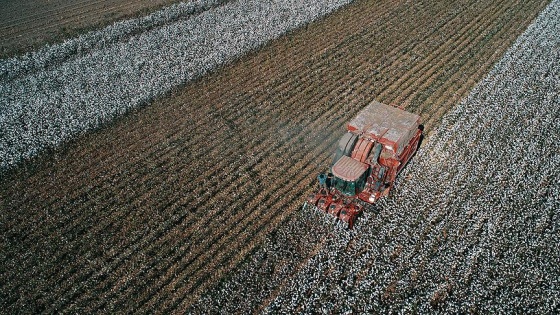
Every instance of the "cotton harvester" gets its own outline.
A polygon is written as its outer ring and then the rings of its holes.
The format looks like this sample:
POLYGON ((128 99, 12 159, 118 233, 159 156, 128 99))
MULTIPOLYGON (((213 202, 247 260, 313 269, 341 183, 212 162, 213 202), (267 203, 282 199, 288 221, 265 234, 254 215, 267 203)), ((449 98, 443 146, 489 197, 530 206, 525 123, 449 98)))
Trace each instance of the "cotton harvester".
POLYGON ((420 124, 420 116, 410 113, 398 108, 374 101, 361 110, 358 114, 347 126, 348 132, 339 140, 337 149, 330 172, 318 176, 319 186, 318 191, 310 195, 303 208, 312 208, 332 215, 347 227, 351 229, 357 217, 362 211, 363 207, 362 202, 373 204, 380 198, 388 195, 398 174, 417 150, 422 133, 423 128, 420 124))

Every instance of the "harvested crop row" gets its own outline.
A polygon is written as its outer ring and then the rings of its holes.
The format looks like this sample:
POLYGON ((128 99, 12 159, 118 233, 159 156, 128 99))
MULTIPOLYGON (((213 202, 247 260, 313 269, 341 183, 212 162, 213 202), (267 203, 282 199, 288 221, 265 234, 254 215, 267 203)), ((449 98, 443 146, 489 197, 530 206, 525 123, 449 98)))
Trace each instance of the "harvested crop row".
MULTIPOLYGON (((11 197, 6 201, 34 220, 21 221, 21 213, 5 217, 10 235, 25 235, 9 260, 20 264, 6 275, 13 281, 1 290, 14 293, 6 301, 15 308, 26 298, 41 301, 48 310, 61 309, 79 311, 158 309, 181 310, 189 306, 199 294, 252 256, 278 224, 293 218, 302 196, 311 186, 317 172, 327 165, 332 147, 348 118, 414 65, 427 59, 403 60, 402 50, 413 50, 418 44, 442 36, 432 30, 438 21, 455 21, 461 14, 474 18, 485 14, 484 6, 496 8, 495 19, 505 18, 503 12, 519 12, 520 4, 462 2, 451 5, 444 3, 408 3, 388 1, 374 6, 366 1, 347 7, 323 21, 272 43, 263 50, 218 73, 194 83, 166 100, 127 117, 113 127, 86 137, 27 175, 22 169, 2 189, 2 195, 11 197), (39 271, 43 282, 30 291, 22 279, 31 276, 29 265, 17 260, 18 254, 34 253, 43 266, 39 271), (407 16, 410 22, 393 27, 387 21, 395 21, 395 16, 407 16), (25 185, 38 188, 23 196, 14 192, 25 185), (60 242, 56 249, 44 244, 55 244, 62 234, 71 245, 60 242), (205 260, 217 268, 205 269, 205 260), (18 300, 18 291, 29 294, 18 300), (37 228, 28 232, 24 229, 30 225, 37 228), (411 34, 399 38, 393 34, 411 34)), ((285 260, 283 266, 300 265, 308 256, 305 246, 300 246, 293 261, 285 260)), ((544 1, 523 3, 524 10, 535 14, 544 5, 544 1)), ((469 25, 470 19, 449 29, 450 38, 469 25)), ((503 34, 511 41, 517 34, 507 23, 503 34)), ((501 39, 495 38, 482 47, 501 47, 501 39)), ((259 299, 245 301, 247 308, 254 308, 259 299)), ((457 59, 468 52, 458 51, 457 59)), ((530 17, 525 14, 525 26, 530 17)), ((482 56, 489 53, 480 49, 482 56)), ((438 88, 449 89, 449 84, 438 88)))
POLYGON ((103 27, 116 21, 144 14, 150 11, 154 11, 163 6, 178 2, 177 0, 159 0, 151 1, 143 0, 137 1, 115 0, 91 1, 70 1, 66 0, 44 1, 36 1, 16 2, 12 1, 3 3, 0 13, 0 58, 6 58, 36 49, 48 43, 60 42, 65 39, 78 35, 86 30, 103 27))

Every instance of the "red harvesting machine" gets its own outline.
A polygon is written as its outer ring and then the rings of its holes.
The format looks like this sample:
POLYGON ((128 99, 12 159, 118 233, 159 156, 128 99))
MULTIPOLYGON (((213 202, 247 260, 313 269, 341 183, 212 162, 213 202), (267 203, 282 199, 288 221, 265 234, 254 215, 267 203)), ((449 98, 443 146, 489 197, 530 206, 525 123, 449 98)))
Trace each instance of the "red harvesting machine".
POLYGON ((329 173, 318 175, 319 186, 318 191, 310 195, 304 205, 304 209, 310 207, 329 214, 347 227, 351 229, 357 217, 362 211, 363 207, 359 200, 372 205, 380 198, 388 195, 398 174, 417 150, 422 134, 423 127, 420 123, 420 116, 392 106, 374 101, 361 110, 358 114, 347 126, 348 131, 339 141, 333 164, 329 173))

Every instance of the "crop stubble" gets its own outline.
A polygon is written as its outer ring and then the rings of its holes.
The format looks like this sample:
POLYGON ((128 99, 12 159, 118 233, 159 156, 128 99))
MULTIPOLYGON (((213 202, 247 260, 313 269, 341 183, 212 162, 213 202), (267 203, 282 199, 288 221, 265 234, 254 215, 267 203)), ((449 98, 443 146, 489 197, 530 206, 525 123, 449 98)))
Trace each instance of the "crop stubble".
POLYGON ((8 57, 37 48, 47 43, 58 42, 76 35, 82 32, 107 25, 115 21, 146 13, 179 1, 175 0, 137 1, 122 0, 82 1, 56 0, 52 1, 7 1, 3 4, 0 13, 0 58, 8 57))
MULTIPOLYGON (((66 150, 32 162, 43 166, 16 169, 2 185, 1 193, 5 208, 17 209, 3 216, 4 234, 3 241, 10 250, 2 259, 12 267, 3 274, 2 292, 14 292, 1 299, 8 309, 20 309, 25 302, 30 309, 79 311, 156 309, 174 311, 185 310, 207 289, 247 260, 269 233, 292 219, 304 196, 313 184, 315 174, 327 166, 334 143, 342 133, 345 122, 373 98, 386 103, 401 103, 426 117, 428 130, 474 85, 548 1, 513 2, 461 1, 452 4, 440 2, 416 3, 358 1, 323 20, 273 42, 266 47, 211 75, 190 84, 148 107, 127 116, 112 126, 78 140, 66 150)), ((310 249, 302 246, 299 258, 304 260, 310 249)))

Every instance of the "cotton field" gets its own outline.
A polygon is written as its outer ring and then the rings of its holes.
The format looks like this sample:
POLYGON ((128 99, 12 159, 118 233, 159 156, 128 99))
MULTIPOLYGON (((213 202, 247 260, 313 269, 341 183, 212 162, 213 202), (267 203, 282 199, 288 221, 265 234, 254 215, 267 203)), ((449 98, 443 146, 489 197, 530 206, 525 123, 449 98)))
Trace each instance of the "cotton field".
POLYGON ((548 314, 560 311, 560 156, 560 62, 560 1, 553 1, 464 101, 446 116, 401 176, 395 193, 363 216, 353 231, 342 231, 317 214, 303 213, 271 239, 246 267, 200 300, 193 309, 233 310, 241 304, 253 309, 256 305, 244 301, 256 298, 267 313, 375 313, 379 312, 418 313, 500 313, 507 312, 548 314), (267 270, 297 255, 293 239, 302 242, 297 246, 309 248, 307 262, 302 266, 289 263, 270 277, 267 270), (316 253, 312 249, 324 242, 324 247, 316 253))
POLYGON ((132 108, 146 104, 176 87, 236 58, 297 27, 310 22, 351 1, 348 0, 329 0, 312 2, 287 0, 264 4, 260 1, 248 0, 229 2, 214 0, 201 0, 171 6, 146 17, 117 23, 103 30, 91 33, 19 58, 0 61, 0 140, 0 167, 7 168, 22 160, 33 156, 45 148, 53 148, 86 131, 97 127, 123 114, 132 108))
POLYGON ((558 1, 540 0, 508 1, 480 0, 437 1, 371 0, 314 3, 238 1, 195 1, 166 8, 144 18, 117 23, 110 27, 18 58, 0 61, 0 141, 2 164, 0 179, 0 309, 7 313, 112 313, 217 314, 246 313, 558 313, 558 134, 558 1), (316 186, 317 174, 328 169, 337 143, 351 118, 373 100, 402 107, 423 117, 426 136, 419 151, 401 175, 391 196, 365 212, 352 231, 344 231, 320 213, 301 210, 304 199, 316 186), (275 38, 288 25, 303 25, 275 38), (19 165, 32 152, 44 152, 19 165), (257 43, 262 36, 276 40, 257 43), (302 22, 320 15, 313 23, 302 22), (53 145, 60 150, 42 150, 53 145))

